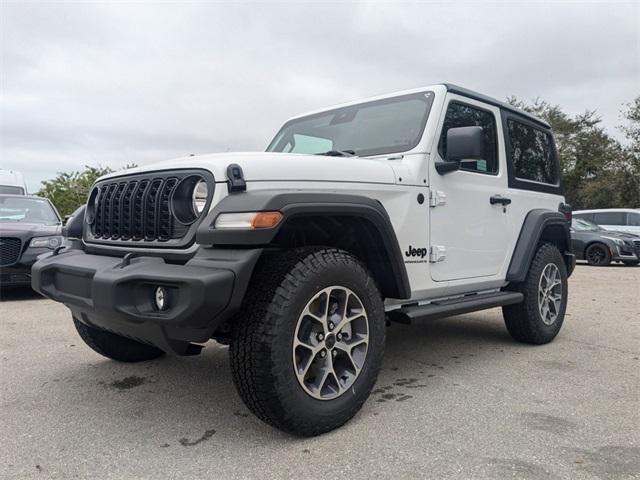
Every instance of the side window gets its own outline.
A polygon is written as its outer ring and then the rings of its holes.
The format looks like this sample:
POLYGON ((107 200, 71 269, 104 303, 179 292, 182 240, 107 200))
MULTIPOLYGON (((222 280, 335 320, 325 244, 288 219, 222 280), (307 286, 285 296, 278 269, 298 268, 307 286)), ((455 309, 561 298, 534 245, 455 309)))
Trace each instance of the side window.
POLYGON ((558 184, 558 175, 552 137, 548 132, 542 130, 511 119, 507 121, 511 147, 510 156, 516 178, 554 185, 558 184))
POLYGON ((598 212, 600 213, 595 213, 594 218, 595 223, 602 225, 625 225, 626 221, 626 214, 623 212, 598 212))
POLYGON ((438 150, 442 158, 446 158, 447 146, 447 132, 450 128, 470 126, 478 126, 482 127, 484 136, 484 145, 485 159, 465 163, 461 170, 493 174, 498 173, 498 162, 497 143, 496 124, 495 117, 491 112, 472 107, 468 105, 455 102, 451 102, 448 106, 438 146, 438 150))
POLYGON ((640 213, 629 212, 631 213, 627 213, 627 225, 630 226, 640 226, 640 213))

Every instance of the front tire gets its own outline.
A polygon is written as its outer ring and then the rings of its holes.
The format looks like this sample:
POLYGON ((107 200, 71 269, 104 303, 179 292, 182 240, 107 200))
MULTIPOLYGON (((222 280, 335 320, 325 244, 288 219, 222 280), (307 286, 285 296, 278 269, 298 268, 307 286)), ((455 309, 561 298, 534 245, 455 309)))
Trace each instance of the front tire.
POLYGON ((553 340, 558 333, 563 323, 568 297, 568 277, 565 263, 559 250, 555 245, 548 243, 542 243, 538 248, 524 282, 510 287, 514 290, 523 293, 525 299, 520 303, 503 307, 503 315, 507 329, 512 337, 519 342, 534 344, 544 344, 553 340))
POLYGON ((385 338, 385 324, 383 303, 375 283, 362 263, 347 252, 334 249, 308 249, 281 252, 260 260, 242 310, 236 320, 230 354, 233 379, 242 400, 257 417, 276 428, 301 436, 312 436, 324 433, 343 425, 357 413, 368 397, 376 381, 382 362, 385 338))
POLYGON ((73 318, 75 327, 82 340, 92 349, 98 353, 110 359, 122 362, 131 363, 152 360, 164 355, 163 351, 155 347, 132 340, 107 331, 91 327, 73 318))
POLYGON ((608 266, 611 262, 611 255, 608 248, 605 244, 599 243, 594 243, 587 248, 585 252, 585 258, 590 265, 595 266, 608 266))

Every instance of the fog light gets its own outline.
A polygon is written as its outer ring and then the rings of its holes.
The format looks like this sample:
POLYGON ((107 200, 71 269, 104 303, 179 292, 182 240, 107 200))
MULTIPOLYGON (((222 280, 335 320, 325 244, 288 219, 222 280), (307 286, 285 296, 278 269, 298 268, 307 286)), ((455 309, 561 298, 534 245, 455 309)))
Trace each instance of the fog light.
POLYGON ((162 311, 166 310, 168 307, 168 293, 166 289, 162 286, 158 286, 155 290, 154 295, 155 306, 157 310, 162 311))

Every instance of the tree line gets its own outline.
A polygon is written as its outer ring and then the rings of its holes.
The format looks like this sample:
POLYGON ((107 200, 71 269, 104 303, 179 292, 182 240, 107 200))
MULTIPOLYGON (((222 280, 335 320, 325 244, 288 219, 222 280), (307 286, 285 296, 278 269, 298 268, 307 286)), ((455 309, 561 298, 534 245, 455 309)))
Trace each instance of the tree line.
MULTIPOLYGON (((623 144, 606 132, 597 113, 589 110, 574 116, 569 115, 559 106, 538 100, 528 103, 513 97, 508 98, 508 102, 547 121, 553 129, 559 158, 567 202, 575 209, 627 207, 640 209, 640 95, 621 110, 623 122, 618 128, 626 140, 623 144)), ((85 202, 92 186, 97 178, 113 171, 110 167, 86 166, 84 170, 58 174, 54 179, 43 181, 41 189, 35 194, 50 199, 63 216, 70 214, 85 202)))

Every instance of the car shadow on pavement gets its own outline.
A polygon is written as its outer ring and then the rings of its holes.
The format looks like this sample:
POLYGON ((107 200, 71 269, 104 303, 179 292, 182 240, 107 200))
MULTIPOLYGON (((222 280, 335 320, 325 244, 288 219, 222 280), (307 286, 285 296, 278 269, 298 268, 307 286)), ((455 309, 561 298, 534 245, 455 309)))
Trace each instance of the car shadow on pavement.
POLYGON ((28 300, 41 299, 45 298, 35 291, 29 286, 25 286, 23 287, 0 287, 0 302, 5 301, 28 300))
MULTIPOLYGON (((263 424, 248 411, 235 391, 228 362, 228 348, 210 341, 200 356, 179 358, 166 356, 154 361, 132 364, 113 362, 87 351, 81 353, 74 367, 52 367, 48 388, 60 389, 53 395, 61 397, 74 395, 74 404, 82 403, 84 408, 95 408, 97 414, 104 416, 99 423, 108 429, 115 428, 124 421, 125 431, 133 425, 137 435, 141 435, 140 429, 148 429, 148 435, 142 435, 163 448, 185 448, 203 444, 213 438, 261 444, 270 439, 281 441, 297 441, 295 438, 263 424), (161 428, 152 420, 162 418, 161 428)), ((389 326, 385 361, 377 384, 363 410, 346 428, 362 419, 369 419, 388 402, 426 401, 431 389, 453 388, 443 382, 450 375, 469 364, 484 361, 491 362, 503 357, 506 348, 523 348, 512 342, 502 323, 491 319, 481 319, 475 314, 412 325, 394 325, 389 326)), ((78 339, 74 352, 86 346, 78 339)), ((109 435, 114 433, 96 431, 96 435, 109 435)), ((69 413, 63 410, 57 414, 64 417, 69 413)), ((66 409, 64 402, 54 408, 66 409)))

